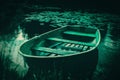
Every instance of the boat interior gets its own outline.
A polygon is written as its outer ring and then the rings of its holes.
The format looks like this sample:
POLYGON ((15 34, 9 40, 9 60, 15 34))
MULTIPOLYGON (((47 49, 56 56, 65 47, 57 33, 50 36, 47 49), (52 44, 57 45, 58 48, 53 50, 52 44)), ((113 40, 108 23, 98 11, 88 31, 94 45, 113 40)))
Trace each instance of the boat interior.
POLYGON ((46 37, 45 38, 45 39, 40 40, 40 38, 34 46, 32 46, 31 50, 33 54, 33 55, 40 56, 47 56, 51 57, 56 56, 60 56, 64 55, 64 56, 69 54, 73 54, 77 53, 84 52, 93 48, 97 44, 98 38, 98 33, 97 29, 94 29, 82 27, 68 27, 64 29, 64 27, 62 31, 62 29, 58 29, 58 31, 56 30, 52 32, 56 32, 52 34, 54 35, 53 36, 49 36, 50 35, 49 33, 44 35, 49 35, 46 37))

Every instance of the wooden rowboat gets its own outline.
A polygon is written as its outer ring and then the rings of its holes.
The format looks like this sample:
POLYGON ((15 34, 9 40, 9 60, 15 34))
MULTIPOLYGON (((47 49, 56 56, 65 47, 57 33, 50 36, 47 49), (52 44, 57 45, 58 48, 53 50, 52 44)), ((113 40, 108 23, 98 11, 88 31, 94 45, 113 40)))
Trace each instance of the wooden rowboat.
POLYGON ((69 26, 56 29, 42 34, 38 36, 34 37, 29 40, 25 42, 20 46, 19 53, 23 56, 25 60, 28 64, 33 70, 37 71, 36 69, 40 68, 44 66, 44 67, 48 68, 48 64, 49 65, 49 69, 53 68, 53 65, 56 65, 56 67, 61 67, 68 71, 74 72, 85 70, 82 72, 86 72, 84 71, 91 68, 94 69, 97 63, 98 55, 96 51, 97 51, 97 46, 99 45, 101 37, 100 35, 100 31, 96 28, 91 28, 83 27, 76 25, 78 26, 69 26), (91 66, 90 65, 93 66, 94 67, 89 67, 91 66), (74 70, 71 69, 74 67, 74 70), (82 68, 84 67, 85 69, 82 68), (89 65, 87 64, 91 64, 89 65), (79 65, 79 69, 78 67, 79 65))
POLYGON ((61 57, 65 57, 69 56, 78 55, 89 52, 97 48, 97 47, 100 42, 100 33, 98 29, 92 28, 88 28, 76 26, 67 26, 69 27, 65 27, 57 29, 44 33, 41 35, 33 38, 24 43, 20 48, 20 54, 24 55, 22 56, 31 57, 48 58, 61 57))

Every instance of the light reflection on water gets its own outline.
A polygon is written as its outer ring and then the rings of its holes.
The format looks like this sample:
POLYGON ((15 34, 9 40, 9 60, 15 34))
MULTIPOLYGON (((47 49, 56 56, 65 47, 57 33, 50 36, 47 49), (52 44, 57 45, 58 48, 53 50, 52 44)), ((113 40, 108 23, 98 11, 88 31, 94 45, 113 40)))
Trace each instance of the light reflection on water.
MULTIPOLYGON (((27 40, 27 36, 26 35, 20 27, 18 27, 18 30, 15 30, 14 34, 12 34, 1 36, 0 37, 1 41, 0 39, 0 53, 1 51, 0 58, 1 58, 3 62, 0 64, 3 64, 7 71, 8 72, 4 72, 6 70, 2 71, 5 73, 2 74, 10 74, 11 78, 15 76, 13 75, 16 74, 18 78, 19 77, 22 77, 27 73, 28 69, 28 67, 24 61, 22 56, 19 54, 18 55, 18 50, 22 42, 25 42, 23 41, 27 40), (9 73, 9 71, 12 72, 14 73, 10 73, 9 73)), ((4 77, 6 80, 7 76, 7 75, 5 75, 4 77)))

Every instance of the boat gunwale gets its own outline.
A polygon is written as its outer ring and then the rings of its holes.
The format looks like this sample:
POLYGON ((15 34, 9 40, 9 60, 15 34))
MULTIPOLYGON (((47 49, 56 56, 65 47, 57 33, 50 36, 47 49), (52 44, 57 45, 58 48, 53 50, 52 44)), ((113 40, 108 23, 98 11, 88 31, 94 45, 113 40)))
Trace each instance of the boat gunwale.
MULTIPOLYGON (((97 42, 95 46, 90 49, 86 51, 81 52, 77 52, 74 54, 69 54, 65 55, 61 56, 63 55, 57 56, 41 56, 29 55, 25 54, 20 50, 21 46, 25 44, 26 42, 40 38, 42 36, 52 32, 63 28, 68 28, 66 27, 62 27, 55 29, 47 32, 39 35, 40 36, 35 36, 32 38, 28 40, 27 40, 20 45, 18 53, 22 55, 23 57, 32 58, 48 58, 46 59, 51 58, 60 58, 67 57, 74 56, 82 54, 85 54, 90 52, 94 50, 95 50, 95 47, 96 49, 99 44, 101 39, 101 35, 99 29, 97 28, 90 28, 92 29, 96 29, 96 33, 97 32, 99 37, 97 42)), ((84 28, 88 28, 90 27, 86 27, 84 28)))

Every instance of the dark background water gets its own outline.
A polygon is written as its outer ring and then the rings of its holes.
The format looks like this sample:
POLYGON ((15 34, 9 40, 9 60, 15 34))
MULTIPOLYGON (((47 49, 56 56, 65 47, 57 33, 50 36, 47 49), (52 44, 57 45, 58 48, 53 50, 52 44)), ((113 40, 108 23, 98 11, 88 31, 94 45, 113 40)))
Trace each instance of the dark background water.
POLYGON ((119 70, 120 64, 120 53, 119 55, 120 47, 120 18, 119 12, 120 13, 119 7, 119 3, 116 1, 111 1, 105 0, 107 1, 101 0, 73 0, 75 1, 63 0, 60 1, 56 0, 25 0, 8 0, 6 1, 0 1, 0 53, 0 79, 3 80, 23 80, 21 79, 29 80, 33 80, 30 74, 26 74, 28 70, 28 66, 25 63, 22 57, 18 54, 17 53, 19 47, 21 43, 29 38, 34 36, 56 28, 62 26, 60 25, 75 24, 80 24, 89 26, 93 26, 98 27, 101 31, 102 35, 101 33, 102 38, 101 43, 98 48, 99 52, 98 65, 97 63, 96 69, 93 76, 93 80, 119 80, 120 78, 119 79, 120 73, 119 75, 120 69, 119 70), (71 21, 71 20, 74 16, 75 20, 71 21), (80 22, 75 22, 76 19, 80 22), (47 18, 47 22, 45 18, 47 18), (60 22, 63 21, 64 23, 60 22), (43 17, 42 19, 40 18, 43 17))

